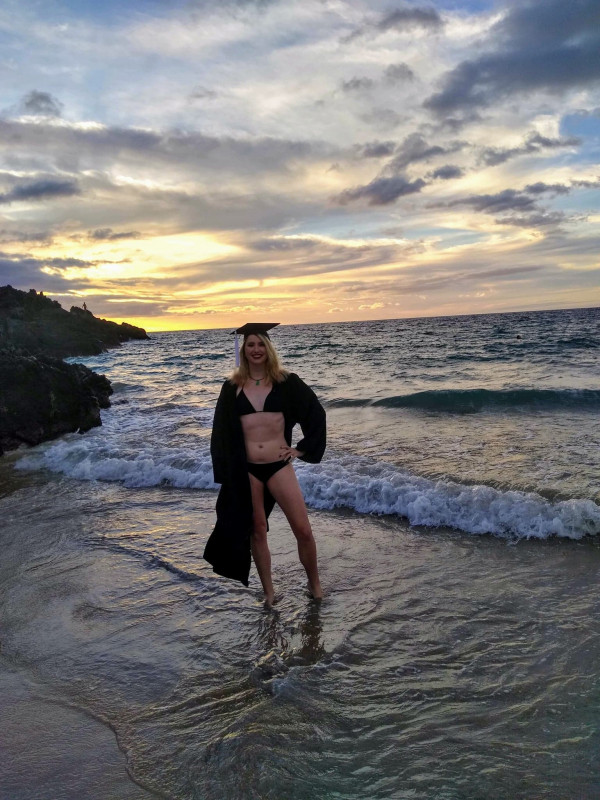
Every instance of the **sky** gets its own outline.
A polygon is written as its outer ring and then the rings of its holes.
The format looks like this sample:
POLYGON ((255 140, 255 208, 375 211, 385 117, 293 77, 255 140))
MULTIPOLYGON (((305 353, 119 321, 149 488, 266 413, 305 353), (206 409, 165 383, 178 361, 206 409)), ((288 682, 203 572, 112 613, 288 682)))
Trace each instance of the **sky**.
POLYGON ((141 325, 151 331, 236 326, 248 321, 315 322, 482 313, 600 305, 600 3, 596 0, 441 0, 437 2, 398 0, 129 0, 4 0, 0 8, 0 285, 43 291, 68 308, 85 303, 98 316, 141 325))

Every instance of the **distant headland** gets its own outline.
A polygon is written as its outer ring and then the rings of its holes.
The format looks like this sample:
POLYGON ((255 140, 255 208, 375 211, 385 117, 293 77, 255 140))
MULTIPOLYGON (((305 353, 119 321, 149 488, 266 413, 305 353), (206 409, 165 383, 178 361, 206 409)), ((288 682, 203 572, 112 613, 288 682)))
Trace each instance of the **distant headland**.
POLYGON ((68 364, 60 359, 68 357, 94 355, 133 339, 144 340, 149 338, 145 330, 126 323, 117 323, 97 318, 85 307, 72 306, 68 312, 57 302, 32 289, 28 293, 9 286, 2 286, 0 290, 0 455, 23 444, 33 445, 69 432, 83 432, 101 424, 100 409, 109 407, 112 388, 108 379, 95 373, 81 364, 68 364))

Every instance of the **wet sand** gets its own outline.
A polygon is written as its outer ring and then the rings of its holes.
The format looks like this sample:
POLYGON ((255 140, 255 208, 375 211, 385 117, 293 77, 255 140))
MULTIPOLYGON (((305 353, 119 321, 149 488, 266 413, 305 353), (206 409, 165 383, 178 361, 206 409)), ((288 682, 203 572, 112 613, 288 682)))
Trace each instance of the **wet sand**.
POLYGON ((1 753, 0 764, 0 799, 5 800, 120 800, 148 800, 159 795, 145 791, 132 780, 126 769, 126 756, 119 750, 114 732, 106 724, 80 709, 66 706, 61 698, 54 699, 17 669, 0 658, 1 753))
POLYGON ((264 610, 255 573, 249 590, 213 575, 200 556, 213 521, 214 493, 165 489, 129 490, 119 486, 36 476, 1 498, 0 612, 3 621, 1 675, 3 712, 0 724, 2 800, 76 798, 203 798, 433 798, 592 798, 600 785, 598 710, 600 706, 600 637, 598 633, 600 552, 597 541, 523 541, 517 544, 445 530, 411 530, 402 520, 343 512, 310 512, 318 543, 326 600, 319 606, 308 599, 293 539, 281 514, 275 511, 270 532, 276 590, 283 596, 273 612, 264 610))

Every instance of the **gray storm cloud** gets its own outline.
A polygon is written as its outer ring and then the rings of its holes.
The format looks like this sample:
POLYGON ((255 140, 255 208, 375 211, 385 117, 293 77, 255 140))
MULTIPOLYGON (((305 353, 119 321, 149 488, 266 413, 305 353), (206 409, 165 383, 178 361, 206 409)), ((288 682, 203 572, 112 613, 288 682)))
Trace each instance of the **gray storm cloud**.
POLYGON ((401 176, 377 178, 366 185, 348 189, 336 196, 336 200, 341 206, 355 201, 366 200, 369 205, 389 205, 404 196, 420 192, 426 183, 422 178, 412 182, 401 176))
POLYGON ((103 228, 97 229, 87 232, 90 239, 98 241, 112 241, 132 239, 139 238, 141 232, 137 231, 114 232, 112 228, 103 228))
POLYGON ((21 182, 14 186, 8 191, 0 194, 0 204, 9 204, 14 202, 31 201, 41 201, 52 198, 73 196, 81 193, 81 189, 75 180, 65 180, 46 178, 43 179, 21 182))
POLYGON ((578 137, 559 137, 557 138, 545 137, 536 132, 529 134, 523 144, 519 146, 510 148, 488 147, 484 149, 481 155, 481 162, 489 166, 495 166, 503 163, 512 158, 527 154, 538 153, 545 149, 557 149, 569 147, 575 147, 582 143, 578 137))
POLYGON ((62 113, 64 106, 60 101, 49 93, 37 90, 33 90, 22 98, 19 110, 26 115, 54 117, 60 117, 62 113))
POLYGON ((402 33, 414 31, 418 29, 435 32, 443 28, 444 22, 438 11, 433 6, 412 6, 406 3, 394 9, 389 10, 375 17, 366 20, 344 39, 345 42, 350 42, 362 36, 382 34, 391 31, 402 33))
POLYGON ((463 169, 454 165, 446 165, 434 170, 431 174, 431 179, 448 180, 461 177, 464 173, 463 169))
POLYGON ((389 31, 390 29, 401 30, 410 30, 416 28, 424 28, 430 30, 439 30, 443 25, 443 21, 438 11, 432 7, 417 7, 405 6, 391 11, 383 16, 374 26, 380 31, 389 31))
POLYGON ((467 112, 488 106, 511 95, 539 90, 555 92, 592 84, 600 78, 600 6, 597 0, 575 0, 566 4, 561 0, 526 0, 520 3, 509 6, 506 14, 489 32, 484 52, 479 56, 463 61, 445 75, 440 90, 429 97, 423 105, 440 116, 456 112, 467 112))
POLYGON ((387 66, 384 72, 384 80, 391 84, 396 84, 400 82, 411 82, 415 80, 416 76, 413 70, 407 64, 402 62, 402 63, 391 64, 387 66))

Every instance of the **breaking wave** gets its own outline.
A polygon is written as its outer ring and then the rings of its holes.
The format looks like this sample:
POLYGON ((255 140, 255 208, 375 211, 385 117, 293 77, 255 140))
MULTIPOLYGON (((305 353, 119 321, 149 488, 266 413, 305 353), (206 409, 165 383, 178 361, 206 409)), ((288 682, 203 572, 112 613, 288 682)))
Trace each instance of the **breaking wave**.
POLYGON ((349 399, 334 400, 328 404, 332 407, 370 406, 389 408, 402 408, 461 414, 478 412, 486 410, 502 410, 524 408, 549 409, 600 409, 600 390, 584 389, 519 389, 491 390, 479 388, 471 389, 430 390, 384 398, 359 400, 349 399))
MULTIPOLYGON (((471 534, 490 534, 509 539, 564 537, 575 539, 600 534, 600 507, 591 500, 575 498, 553 502, 536 494, 515 490, 505 491, 486 485, 466 485, 448 480, 435 480, 408 473, 390 464, 346 456, 329 458, 320 465, 297 464, 297 473, 308 506, 317 509, 347 508, 361 514, 392 515, 408 519, 411 525, 452 528, 471 534)), ((168 486, 181 489, 216 489, 208 450, 181 451, 148 449, 128 455, 93 445, 93 438, 66 437, 57 442, 36 448, 21 458, 17 464, 19 469, 46 469, 80 480, 118 481, 129 487, 168 486)))

